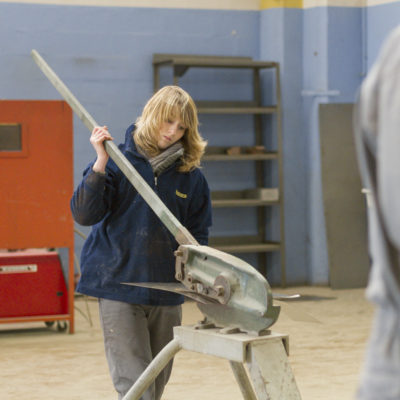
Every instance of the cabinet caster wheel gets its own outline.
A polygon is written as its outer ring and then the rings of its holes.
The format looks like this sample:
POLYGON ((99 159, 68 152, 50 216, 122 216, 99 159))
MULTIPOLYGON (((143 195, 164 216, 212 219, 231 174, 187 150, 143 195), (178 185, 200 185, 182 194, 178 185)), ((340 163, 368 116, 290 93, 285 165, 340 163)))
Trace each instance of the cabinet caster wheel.
POLYGON ((68 326, 66 322, 64 321, 59 321, 61 322, 57 322, 57 329, 59 332, 63 332, 66 331, 66 330, 68 326))

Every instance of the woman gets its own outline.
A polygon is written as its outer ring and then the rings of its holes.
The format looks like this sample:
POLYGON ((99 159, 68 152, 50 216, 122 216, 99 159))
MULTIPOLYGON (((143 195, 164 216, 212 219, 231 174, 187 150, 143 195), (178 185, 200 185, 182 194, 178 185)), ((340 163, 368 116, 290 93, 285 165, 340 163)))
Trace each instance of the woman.
MULTIPOLYGON (((71 207, 74 218, 80 225, 93 225, 92 230, 82 250, 81 259, 82 276, 77 287, 78 292, 99 298, 100 318, 104 336, 106 354, 112 380, 121 400, 154 357, 173 337, 173 327, 181 323, 181 312, 182 296, 173 293, 120 284, 124 282, 174 282, 174 251, 178 245, 171 234, 106 153, 103 142, 112 139, 106 127, 94 127, 90 140, 98 156, 84 171, 83 178, 71 199, 71 207)), ((141 116, 127 129, 125 143, 118 147, 170 210, 201 244, 208 244, 208 230, 211 225, 211 205, 208 185, 199 167, 206 143, 199 134, 197 112, 194 102, 187 92, 176 86, 166 86, 155 93, 145 106, 141 116)), ((169 378, 172 366, 172 361, 157 378, 155 382, 143 395, 143 400, 159 400, 169 378)))

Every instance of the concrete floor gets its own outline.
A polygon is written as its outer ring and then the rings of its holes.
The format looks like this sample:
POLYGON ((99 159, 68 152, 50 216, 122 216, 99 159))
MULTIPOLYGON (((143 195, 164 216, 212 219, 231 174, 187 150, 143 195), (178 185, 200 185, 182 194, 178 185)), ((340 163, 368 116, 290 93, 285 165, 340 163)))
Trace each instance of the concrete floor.
MULTIPOLYGON (((354 399, 374 308, 364 299, 364 289, 343 290, 315 287, 300 287, 276 291, 284 293, 299 293, 304 295, 302 300, 283 304, 281 315, 271 330, 289 335, 290 347, 289 360, 303 400, 347 400, 354 399)), ((103 349, 102 336, 98 323, 97 301, 90 298, 88 302, 93 324, 92 328, 87 319, 86 305, 83 298, 77 298, 76 307, 82 312, 76 311, 76 334, 58 333, 54 328, 46 328, 43 323, 0 325, 0 400, 24 399, 35 400, 77 400, 86 399, 107 400, 116 398, 109 376, 103 349)), ((223 400, 241 400, 242 397, 227 361, 191 352, 181 351, 176 355, 172 376, 162 400, 200 400, 205 398, 223 400)), ((201 315, 193 302, 184 303, 184 325, 191 325, 201 319, 201 315)))

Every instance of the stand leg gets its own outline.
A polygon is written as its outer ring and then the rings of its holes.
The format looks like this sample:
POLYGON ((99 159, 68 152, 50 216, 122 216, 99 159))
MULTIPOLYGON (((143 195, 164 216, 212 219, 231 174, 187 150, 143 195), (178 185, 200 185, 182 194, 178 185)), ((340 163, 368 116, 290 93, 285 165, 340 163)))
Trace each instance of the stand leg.
POLYGON ((174 356, 182 347, 177 336, 170 343, 161 350, 153 360, 124 397, 123 400, 138 400, 156 378, 162 370, 174 356))
POLYGON ((281 340, 277 340, 261 343, 252 342, 248 362, 249 371, 253 383, 257 398, 260 400, 302 400, 296 384, 295 379, 290 366, 284 346, 281 340))
POLYGON ((245 368, 242 363, 237 362, 233 361, 230 361, 230 364, 243 396, 244 400, 258 400, 254 392, 253 388, 249 379, 245 368))

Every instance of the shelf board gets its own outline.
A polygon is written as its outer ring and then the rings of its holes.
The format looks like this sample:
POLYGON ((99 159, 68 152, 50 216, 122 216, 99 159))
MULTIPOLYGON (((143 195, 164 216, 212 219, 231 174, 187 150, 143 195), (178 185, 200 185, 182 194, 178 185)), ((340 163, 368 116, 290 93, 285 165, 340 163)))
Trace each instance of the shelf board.
POLYGON ((277 106, 258 106, 253 103, 255 102, 247 102, 209 101, 196 101, 197 108, 199 113, 206 114, 273 114, 277 112, 277 106))
POLYGON ((248 207, 280 205, 279 196, 279 192, 278 188, 254 188, 252 189, 229 191, 214 191, 211 193, 212 205, 214 208, 221 207, 248 207))
POLYGON ((262 206, 275 205, 279 204, 279 201, 270 201, 258 199, 226 199, 222 200, 212 200, 212 207, 216 208, 229 207, 249 207, 262 206))
POLYGON ((246 68, 255 69, 274 68, 277 66, 277 62, 259 61, 253 60, 252 58, 246 57, 209 56, 205 55, 190 55, 168 54, 153 54, 153 65, 158 66, 173 66, 207 68, 246 68))
POLYGON ((279 242, 252 242, 246 243, 246 240, 242 243, 237 243, 237 237, 231 237, 233 238, 225 237, 217 237, 209 239, 209 246, 225 252, 232 253, 258 253, 278 251, 280 250, 280 246, 279 242))
POLYGON ((246 161, 269 160, 278 159, 278 152, 269 152, 257 153, 251 154, 246 152, 238 154, 227 154, 228 147, 213 147, 209 146, 211 147, 207 147, 205 155, 203 157, 203 161, 246 161))

